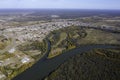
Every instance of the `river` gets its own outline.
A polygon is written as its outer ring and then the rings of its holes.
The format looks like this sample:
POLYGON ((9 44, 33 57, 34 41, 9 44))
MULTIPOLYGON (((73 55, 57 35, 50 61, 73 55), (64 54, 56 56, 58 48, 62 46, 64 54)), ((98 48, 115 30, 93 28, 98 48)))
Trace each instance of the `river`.
POLYGON ((30 68, 29 68, 25 71, 19 75, 12 79, 15 80, 40 80, 47 76, 48 74, 49 76, 49 73, 53 71, 57 68, 63 63, 67 60, 69 59, 69 57, 73 56, 79 53, 80 54, 85 53, 83 52, 89 51, 96 48, 104 49, 109 48, 118 48, 117 46, 109 45, 98 44, 94 45, 87 45, 81 46, 79 47, 66 52, 60 55, 50 59, 47 59, 47 55, 48 55, 51 48, 50 42, 48 40, 48 50, 43 58, 42 58, 35 64, 30 68))

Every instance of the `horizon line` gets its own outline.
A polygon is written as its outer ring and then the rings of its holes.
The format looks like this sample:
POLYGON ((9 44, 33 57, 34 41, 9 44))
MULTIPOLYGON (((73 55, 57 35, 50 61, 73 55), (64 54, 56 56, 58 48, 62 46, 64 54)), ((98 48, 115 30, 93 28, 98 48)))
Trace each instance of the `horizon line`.
POLYGON ((45 9, 48 10, 120 10, 120 9, 98 9, 92 8, 94 9, 90 8, 91 9, 87 8, 0 8, 0 10, 7 9, 5 10, 10 9, 16 10, 14 9, 19 10, 32 10, 30 9, 37 10, 41 10, 39 9, 43 10, 45 9))

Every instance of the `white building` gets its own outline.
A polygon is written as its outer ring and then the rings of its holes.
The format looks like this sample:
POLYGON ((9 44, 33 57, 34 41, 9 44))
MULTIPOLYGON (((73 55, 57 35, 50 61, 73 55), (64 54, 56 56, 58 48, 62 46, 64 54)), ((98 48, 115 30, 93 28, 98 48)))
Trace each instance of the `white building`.
POLYGON ((24 57, 21 61, 23 64, 29 62, 31 60, 27 57, 24 57))
POLYGON ((15 48, 11 48, 8 52, 10 53, 14 53, 15 52, 15 48))

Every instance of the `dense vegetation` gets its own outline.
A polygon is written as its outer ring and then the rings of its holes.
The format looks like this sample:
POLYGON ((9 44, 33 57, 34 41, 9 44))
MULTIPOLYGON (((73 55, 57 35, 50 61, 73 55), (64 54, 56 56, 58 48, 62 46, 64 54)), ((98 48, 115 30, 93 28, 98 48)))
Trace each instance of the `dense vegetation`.
POLYGON ((120 49, 113 49, 115 50, 111 49, 106 50, 96 49, 98 50, 93 50, 89 52, 81 54, 77 54, 76 56, 71 57, 68 61, 63 64, 56 70, 49 75, 45 80, 119 80, 120 78, 119 76, 120 72, 120 49))
MULTIPOLYGON (((57 70, 53 71, 50 75, 45 78, 45 80, 119 80, 120 68, 120 49, 94 49, 89 52, 81 54, 77 54, 77 55, 72 57, 66 62, 59 67, 58 68, 57 70)), ((62 53, 65 53, 63 52, 69 50, 72 48, 70 47, 75 48, 81 45, 96 44, 108 44, 120 45, 120 43, 118 39, 118 34, 111 33, 104 31, 91 29, 87 29, 79 27, 72 26, 72 27, 65 28, 57 31, 52 32, 50 35, 50 40, 52 45, 52 49, 49 55, 49 59, 50 58, 54 57, 62 53), (65 36, 61 37, 60 35, 62 34, 63 36, 63 32, 65 36), (67 37, 66 35, 67 33, 67 37)))
POLYGON ((88 29, 77 26, 73 26, 65 28, 58 30, 54 31, 50 33, 49 37, 48 37, 51 43, 52 47, 51 51, 48 57, 51 58, 56 56, 66 51, 77 47, 81 45, 94 44, 120 44, 118 37, 117 35, 116 37, 116 34, 104 31, 92 29, 88 29))

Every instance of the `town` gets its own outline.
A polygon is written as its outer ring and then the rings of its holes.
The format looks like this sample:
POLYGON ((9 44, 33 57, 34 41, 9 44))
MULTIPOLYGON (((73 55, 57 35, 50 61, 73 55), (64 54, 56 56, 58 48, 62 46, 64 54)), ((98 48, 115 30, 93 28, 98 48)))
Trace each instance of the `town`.
MULTIPOLYGON (((73 26, 77 26, 83 28, 88 28, 99 29, 109 31, 113 33, 120 33, 120 27, 103 24, 102 25, 98 24, 98 25, 92 22, 84 22, 78 19, 53 19, 50 21, 36 21, 36 23, 32 24, 28 24, 21 26, 22 25, 14 26, 9 26, 9 22, 10 23, 8 20, 8 25, 3 25, 5 22, 6 24, 8 19, 6 18, 7 20, 0 18, 1 19, 0 22, 0 80, 6 80, 8 75, 11 75, 12 77, 16 75, 13 70, 16 70, 22 67, 22 66, 26 66, 26 65, 30 64, 31 67, 36 61, 34 57, 33 59, 34 56, 42 55, 43 53, 43 52, 39 50, 35 50, 23 51, 19 50, 19 45, 28 44, 29 46, 29 42, 37 42, 35 41, 43 42, 43 41, 48 34, 50 34, 50 32, 64 28, 73 26)), ((52 17, 58 18, 60 16, 54 15, 52 17)), ((79 19, 83 19, 85 18, 81 18, 79 19)))

